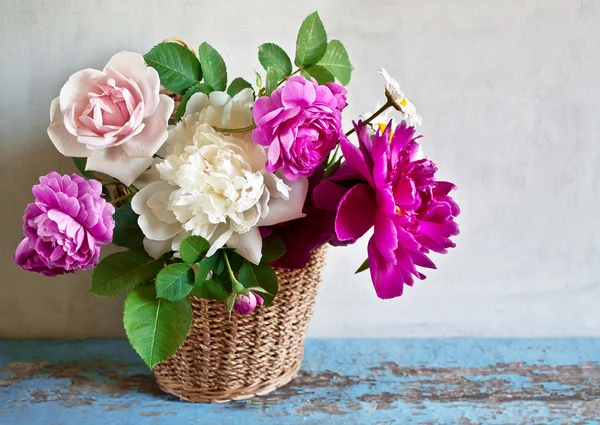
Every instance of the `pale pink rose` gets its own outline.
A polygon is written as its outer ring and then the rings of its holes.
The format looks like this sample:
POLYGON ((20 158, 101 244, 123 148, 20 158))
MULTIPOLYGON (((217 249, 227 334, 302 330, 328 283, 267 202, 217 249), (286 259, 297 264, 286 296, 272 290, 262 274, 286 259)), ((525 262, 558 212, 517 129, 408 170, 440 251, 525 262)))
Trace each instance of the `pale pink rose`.
POLYGON ((113 56, 102 71, 91 69, 84 69, 72 75, 51 104, 51 123, 48 129, 48 134, 55 146, 63 155, 71 157, 88 157, 86 169, 106 173, 129 185, 150 166, 153 156, 166 140, 168 120, 173 110, 174 102, 168 96, 159 93, 160 83, 157 71, 146 65, 141 54, 124 51, 113 56))

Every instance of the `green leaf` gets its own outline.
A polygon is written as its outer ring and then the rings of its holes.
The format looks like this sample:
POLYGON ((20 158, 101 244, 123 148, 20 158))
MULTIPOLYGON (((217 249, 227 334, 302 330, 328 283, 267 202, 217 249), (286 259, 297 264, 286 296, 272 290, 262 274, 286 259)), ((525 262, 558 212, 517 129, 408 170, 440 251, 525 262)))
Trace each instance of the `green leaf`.
POLYGON ((273 262, 284 255, 286 251, 286 247, 282 237, 275 233, 274 233, 263 239, 262 256, 262 262, 267 263, 273 262))
POLYGON ((256 84, 257 89, 260 91, 263 87, 263 80, 261 75, 255 70, 256 84))
POLYGON ((347 85, 350 81, 351 77, 351 73, 354 69, 349 60, 348 54, 342 43, 338 40, 332 40, 327 46, 325 54, 318 64, 324 67, 332 73, 342 85, 347 85))
POLYGON ((190 295, 196 296, 205 299, 219 300, 221 301, 227 298, 231 293, 231 285, 229 279, 219 277, 201 281, 197 280, 190 295))
POLYGON ((199 48, 200 61, 204 75, 204 81, 216 91, 225 91, 226 88, 227 78, 226 66, 224 61, 220 54, 210 45, 204 41, 199 48))
POLYGON ((146 63, 158 72, 161 84, 165 88, 178 94, 183 94, 189 88, 199 83, 202 78, 202 72, 200 63, 194 54, 190 50, 179 44, 170 42, 165 42, 157 45, 148 52, 144 57, 146 63))
POLYGON ((227 89, 227 94, 231 97, 233 97, 241 91, 247 88, 252 88, 252 85, 241 77, 237 77, 232 81, 227 89))
POLYGON ((199 263, 198 272, 197 270, 196 274, 195 287, 205 281, 210 271, 212 271, 214 276, 214 271, 216 267, 219 260, 218 255, 213 255, 210 257, 206 257, 202 259, 199 263))
POLYGON ((186 107, 189 100, 193 94, 200 92, 204 93, 208 95, 214 90, 208 85, 203 83, 199 83, 191 87, 186 91, 181 100, 177 109, 175 117, 178 122, 185 113, 186 107))
POLYGON ((110 202, 112 198, 112 196, 110 190, 107 186, 103 186, 102 188, 102 192, 104 195, 104 199, 108 202, 110 202))
POLYGON ((266 92, 267 96, 270 96, 275 89, 277 88, 279 80, 279 71, 275 68, 269 68, 268 70, 267 68, 266 79, 266 92))
POLYGON ((368 269, 369 269, 369 260, 368 258, 364 260, 364 261, 361 265, 356 271, 355 274, 357 274, 368 269))
POLYGON ((306 69, 306 72, 311 76, 315 78, 319 84, 323 84, 333 82, 335 81, 335 78, 331 72, 326 68, 320 65, 314 65, 306 69))
POLYGON ((190 264, 194 264, 198 262, 205 254, 209 250, 210 246, 209 242, 200 236, 188 236, 181 242, 180 249, 180 256, 186 263, 190 264))
POLYGON ((86 178, 87 179, 92 179, 95 177, 93 171, 86 171, 87 158, 85 158, 73 157, 72 159, 76 167, 82 176, 86 178))
POLYGON ((258 57, 261 64, 265 70, 272 68, 277 69, 279 73, 278 77, 279 79, 292 74, 292 66, 290 58, 282 48, 273 43, 265 43, 260 46, 258 52, 258 57))
POLYGON ((164 264, 162 260, 156 260, 152 258, 145 253, 140 251, 125 251, 112 254, 103 259, 93 271, 91 288, 90 291, 95 294, 101 296, 115 296, 123 293, 133 288, 139 284, 153 279, 163 267, 164 264))
POLYGON ((295 64, 299 67, 305 68, 314 65, 322 58, 326 51, 327 47, 327 35, 323 24, 316 10, 304 20, 299 31, 296 43, 296 49, 295 64))
POLYGON ((184 341, 190 329, 192 321, 192 311, 190 303, 187 298, 176 301, 169 301, 156 297, 154 285, 142 285, 130 292, 125 301, 123 318, 125 330, 130 343, 146 364, 150 368, 172 356, 184 341))
POLYGON ((115 221, 115 226, 113 234, 113 243, 118 246, 136 249, 143 250, 143 243, 144 235, 139 226, 137 221, 139 216, 133 211, 129 203, 117 208, 113 217, 115 221))
POLYGON ((302 76, 307 80, 310 80, 311 78, 311 76, 304 70, 302 70, 298 73, 302 76))
POLYGON ((194 271, 188 264, 180 263, 172 264, 162 269, 156 278, 156 290, 159 297, 172 301, 176 301, 185 297, 191 292, 194 281, 194 271))
POLYGON ((276 274, 272 268, 268 265, 263 263, 256 265, 245 261, 240 270, 239 277, 239 281, 243 284, 245 288, 259 287, 263 289, 267 292, 262 295, 265 305, 267 306, 271 304, 278 291, 278 279, 276 274))

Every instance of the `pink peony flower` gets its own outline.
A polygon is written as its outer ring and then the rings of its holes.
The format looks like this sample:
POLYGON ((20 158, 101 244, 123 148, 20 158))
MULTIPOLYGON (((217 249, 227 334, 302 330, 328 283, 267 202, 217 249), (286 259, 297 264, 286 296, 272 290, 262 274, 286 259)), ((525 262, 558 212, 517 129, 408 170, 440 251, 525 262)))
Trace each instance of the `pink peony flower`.
MULTIPOLYGON (((257 127, 252 134, 253 141, 268 148, 267 171, 272 172, 280 169, 288 179, 295 180, 299 177, 309 177, 316 167, 322 163, 330 151, 337 145, 341 131, 341 116, 340 107, 345 89, 337 91, 337 97, 330 87, 317 84, 316 80, 307 80, 301 76, 293 76, 285 84, 274 91, 270 97, 261 97, 257 99, 253 109, 253 116, 257 127)), ((334 83, 329 84, 337 90, 338 85, 334 83)))
POLYGON ((14 258, 16 263, 24 269, 52 276, 72 272, 79 269, 89 269, 97 265, 100 252, 100 244, 111 243, 114 226, 114 207, 103 198, 101 184, 95 180, 86 180, 76 174, 60 176, 57 172, 52 172, 40 178, 40 184, 34 186, 32 190, 36 200, 27 206, 23 220, 24 237, 17 247, 14 258))
POLYGON ((55 146, 63 155, 71 157, 88 157, 87 169, 106 173, 129 185, 151 165, 152 157, 166 140, 168 120, 173 110, 174 102, 168 96, 159 93, 160 85, 158 73, 146 65, 141 54, 126 51, 115 54, 103 70, 85 69, 77 72, 71 76, 51 105, 51 123, 48 129, 48 134, 55 146))
POLYGON ((458 234, 459 229, 453 218, 460 213, 459 207, 448 193, 456 187, 451 183, 435 180, 436 165, 431 161, 421 157, 420 146, 414 137, 414 127, 407 127, 405 120, 395 130, 390 141, 391 125, 387 126, 382 135, 379 130, 371 141, 366 125, 361 124, 355 125, 360 145, 359 149, 343 137, 340 143, 346 161, 330 179, 323 182, 315 189, 315 202, 318 207, 337 210, 335 229, 338 240, 350 243, 355 241, 373 227, 374 233, 368 244, 369 263, 371 275, 377 295, 381 298, 392 298, 402 295, 404 284, 412 286, 415 277, 422 280, 426 277, 415 267, 436 268, 427 254, 431 251, 446 254, 447 249, 456 246, 449 238, 458 234))
POLYGON ((240 294, 236 297, 234 304, 233 309, 237 314, 242 315, 247 315, 253 312, 257 305, 263 305, 264 301, 262 297, 249 291, 249 296, 247 296, 240 294))

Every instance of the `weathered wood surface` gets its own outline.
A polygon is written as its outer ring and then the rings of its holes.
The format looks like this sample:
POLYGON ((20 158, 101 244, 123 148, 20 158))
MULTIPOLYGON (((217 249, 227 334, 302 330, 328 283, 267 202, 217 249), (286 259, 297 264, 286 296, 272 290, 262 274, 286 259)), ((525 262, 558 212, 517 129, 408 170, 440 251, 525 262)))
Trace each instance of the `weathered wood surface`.
POLYGON ((123 340, 49 341, 35 340, 0 340, 0 424, 98 424, 138 425, 227 424, 399 424, 600 424, 600 339, 505 340, 499 339, 401 339, 397 340, 308 340, 301 375, 285 388, 262 398, 222 405, 202 405, 180 402, 158 391, 151 374, 123 340))

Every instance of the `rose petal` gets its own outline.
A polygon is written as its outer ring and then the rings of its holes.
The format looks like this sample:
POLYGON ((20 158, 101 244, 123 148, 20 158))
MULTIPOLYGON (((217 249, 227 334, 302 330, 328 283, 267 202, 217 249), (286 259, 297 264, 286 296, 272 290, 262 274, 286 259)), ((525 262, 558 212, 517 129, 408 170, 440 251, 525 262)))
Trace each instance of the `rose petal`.
POLYGON ((147 253, 153 258, 157 259, 166 253, 171 251, 172 239, 168 239, 163 241, 155 241, 148 238, 144 238, 143 243, 144 248, 147 253))
POLYGON ((195 113, 200 112, 209 106, 209 99, 206 94, 201 92, 197 92, 191 96, 186 105, 185 115, 189 115, 195 113))
POLYGON ((142 159, 129 157, 120 146, 97 151, 88 158, 86 169, 101 172, 107 174, 117 179, 127 186, 131 185, 137 177, 144 173, 153 162, 153 158, 142 159))
POLYGON ((57 149, 62 155, 70 157, 87 157, 93 154, 95 151, 90 150, 83 144, 77 141, 77 137, 68 132, 64 124, 64 118, 60 110, 59 96, 52 101, 50 111, 50 117, 51 123, 47 130, 48 135, 57 149))
POLYGON ((113 56, 106 65, 104 71, 108 68, 112 69, 118 72, 128 79, 135 81, 142 94, 145 110, 144 118, 153 115, 159 103, 160 82, 158 74, 154 68, 147 66, 142 55, 138 53, 126 51, 122 51, 113 56))
POLYGON ((123 145, 123 149, 129 156, 137 158, 151 158, 165 142, 168 136, 168 120, 172 113, 174 105, 174 101, 168 96, 160 94, 160 102, 153 115, 144 121, 145 126, 139 134, 133 137, 123 145))
POLYGON ((92 69, 84 69, 73 74, 68 80, 62 88, 59 95, 60 109, 63 113, 72 105, 80 103, 88 104, 88 93, 93 92, 98 92, 97 83, 104 75, 104 73, 98 70, 92 69))

